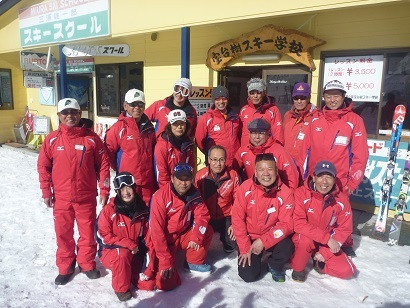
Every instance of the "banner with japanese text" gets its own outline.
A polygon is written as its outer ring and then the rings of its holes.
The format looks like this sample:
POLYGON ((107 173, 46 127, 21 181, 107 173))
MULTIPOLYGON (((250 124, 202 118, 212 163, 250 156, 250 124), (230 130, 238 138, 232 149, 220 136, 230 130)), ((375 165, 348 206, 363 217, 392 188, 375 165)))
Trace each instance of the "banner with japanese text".
POLYGON ((355 102, 380 102, 381 100, 380 96, 383 70, 383 55, 365 55, 361 56, 326 57, 325 59, 323 85, 332 80, 338 80, 343 83, 346 91, 347 91, 346 96, 351 98, 355 102))
POLYGON ((312 56, 314 48, 319 46, 325 44, 325 41, 294 29, 287 29, 271 25, 267 25, 254 31, 244 34, 239 37, 219 43, 211 47, 208 51, 208 56, 206 61, 206 65, 214 70, 219 71, 225 67, 234 60, 248 54, 272 52, 285 54, 314 70, 316 69, 312 56))
POLYGON ((40 45, 80 40, 82 39, 106 36, 110 34, 109 11, 109 0, 78 0, 74 1, 60 0, 51 0, 51 1, 40 3, 23 9, 19 11, 20 42, 22 47, 26 47, 40 45))
MULTIPOLYGON (((374 205, 379 207, 381 203, 381 190, 387 167, 388 157, 388 153, 390 145, 390 141, 368 139, 367 141, 369 150, 369 159, 366 167, 364 179, 355 192, 351 195, 351 200, 360 203, 374 205)), ((393 186, 390 200, 389 209, 394 209, 395 204, 398 200, 404 168, 406 158, 408 149, 408 142, 400 142, 394 173, 393 186)), ((406 212, 410 213, 410 208, 406 207, 406 212)))

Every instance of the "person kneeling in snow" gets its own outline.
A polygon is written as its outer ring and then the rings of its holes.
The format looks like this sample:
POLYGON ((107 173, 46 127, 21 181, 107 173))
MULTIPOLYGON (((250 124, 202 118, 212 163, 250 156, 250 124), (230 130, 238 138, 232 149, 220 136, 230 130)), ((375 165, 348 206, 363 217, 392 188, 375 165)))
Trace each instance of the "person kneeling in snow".
POLYGON ((150 260, 144 273, 145 290, 150 282, 152 289, 156 286, 159 290, 171 290, 182 284, 175 266, 175 254, 178 249, 186 250, 186 260, 184 267, 186 271, 207 273, 211 272, 211 266, 204 263, 213 235, 212 227, 208 225, 210 218, 208 210, 199 192, 193 185, 193 169, 188 163, 178 163, 173 169, 171 182, 160 188, 153 196, 151 200, 151 209, 148 234, 147 235, 147 246, 150 252, 150 260))
POLYGON ((148 218, 149 210, 143 200, 136 192, 136 187, 135 180, 131 173, 127 172, 120 172, 114 179, 113 184, 117 195, 104 207, 99 215, 96 227, 97 231, 97 240, 99 244, 99 248, 98 255, 102 264, 112 271, 112 286, 119 300, 123 302, 132 298, 130 290, 131 282, 134 286, 138 286, 138 275, 141 270, 146 249, 145 245, 143 241, 148 229, 148 218))
POLYGON ((314 170, 313 177, 309 177, 305 182, 305 185, 295 190, 295 197, 296 203, 294 213, 294 226, 295 234, 292 239, 295 245, 295 252, 291 259, 292 275, 293 280, 304 282, 307 275, 305 268, 311 256, 313 256, 315 270, 321 273, 325 273, 337 277, 345 279, 350 278, 355 273, 356 268, 349 257, 341 250, 342 243, 352 234, 352 212, 348 196, 338 190, 338 185, 335 185, 336 179, 336 167, 331 161, 319 161, 316 165, 314 170))
POLYGON ((232 210, 232 223, 234 232, 239 250, 238 265, 238 275, 246 282, 252 282, 257 280, 261 272, 261 262, 264 249, 272 254, 268 257, 268 267, 274 281, 285 282, 285 274, 283 267, 289 260, 294 251, 294 246, 290 237, 293 232, 293 222, 292 217, 294 200, 292 190, 282 183, 279 177, 273 153, 266 153, 256 155, 254 177, 247 180, 238 188, 232 210))

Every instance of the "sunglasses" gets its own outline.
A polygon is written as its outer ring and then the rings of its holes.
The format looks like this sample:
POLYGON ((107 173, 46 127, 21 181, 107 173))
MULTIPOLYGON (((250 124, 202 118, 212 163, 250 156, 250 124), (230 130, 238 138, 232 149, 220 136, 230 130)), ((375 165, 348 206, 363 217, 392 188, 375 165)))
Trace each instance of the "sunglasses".
POLYGON ((295 96, 294 95, 293 100, 306 100, 307 97, 305 96, 295 96))
POLYGON ((183 87, 178 85, 175 85, 174 88, 174 93, 176 94, 180 93, 183 97, 188 97, 190 93, 189 94, 189 89, 183 87))
POLYGON ((189 165, 183 164, 179 165, 176 165, 173 170, 175 172, 188 171, 192 173, 193 172, 193 168, 189 165))
POLYGON ((135 184, 135 180, 133 176, 131 175, 120 175, 116 177, 115 177, 113 181, 113 185, 115 190, 119 190, 120 189, 124 186, 131 186, 135 184))
POLYGON ((127 102, 128 105, 133 108, 137 107, 142 108, 146 107, 145 106, 145 103, 144 103, 140 101, 136 101, 129 103, 127 102))
POLYGON ((74 109, 65 109, 61 111, 60 110, 60 114, 61 114, 65 116, 66 116, 70 114, 71 115, 75 115, 79 114, 80 110, 74 109))

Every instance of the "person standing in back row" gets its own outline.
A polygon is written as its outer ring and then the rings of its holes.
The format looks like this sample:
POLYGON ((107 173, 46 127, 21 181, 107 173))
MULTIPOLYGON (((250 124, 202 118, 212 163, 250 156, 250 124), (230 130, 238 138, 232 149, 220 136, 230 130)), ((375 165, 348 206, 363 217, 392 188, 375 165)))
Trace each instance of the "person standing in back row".
POLYGON ((226 165, 231 166, 236 152, 240 146, 240 141, 242 130, 242 124, 237 113, 231 109, 228 103, 229 97, 229 93, 227 88, 223 86, 218 86, 211 91, 212 100, 213 104, 204 115, 201 116, 198 121, 198 125, 195 134, 195 141, 198 147, 205 155, 205 161, 208 161, 208 152, 211 147, 215 145, 223 146, 226 151, 226 165))
POLYGON ((176 81, 173 90, 173 94, 165 98, 166 99, 156 101, 145 110, 145 113, 152 122, 156 122, 155 126, 155 130, 157 138, 159 137, 164 130, 168 122, 167 116, 172 110, 179 109, 183 110, 185 113, 190 126, 189 136, 193 139, 197 124, 197 113, 195 108, 193 107, 188 98, 192 92, 192 85, 191 81, 187 78, 181 78, 176 81))
POLYGON ((284 145, 285 149, 296 161, 300 161, 301 151, 302 145, 310 123, 312 119, 318 112, 315 106, 310 102, 311 94, 311 87, 306 83, 296 83, 293 89, 292 95, 293 105, 291 109, 285 113, 283 122, 285 142, 284 145))
MULTIPOLYGON (((284 135, 281 114, 272 97, 267 96, 266 89, 267 89, 266 82, 260 78, 252 78, 247 82, 248 96, 247 105, 242 107, 239 114, 243 127, 246 128, 251 121, 258 118, 263 118, 271 125, 271 135, 276 141, 282 145, 284 144, 284 135)), ((249 133, 245 128, 242 133, 241 142, 241 146, 246 146, 249 142, 249 133)))
POLYGON ((97 181, 99 182, 100 194, 100 203, 104 206, 107 202, 110 189, 110 164, 106 149, 99 136, 84 126, 81 120, 81 111, 78 102, 72 98, 65 98, 58 102, 57 112, 60 122, 59 128, 46 136, 39 155, 37 166, 43 199, 47 207, 53 208, 54 223, 57 243, 56 262, 59 272, 55 280, 55 285, 65 285, 69 281, 75 270, 76 261, 81 271, 90 279, 100 278, 100 273, 96 268, 95 258, 97 250, 97 246, 94 236, 94 226, 96 218, 96 211, 97 181), (80 237, 76 244, 74 238, 74 221, 76 221, 80 237))
POLYGON ((151 197, 157 188, 154 172, 154 148, 156 140, 154 132, 154 128, 152 124, 144 113, 145 107, 145 96, 142 91, 135 89, 131 89, 126 93, 123 105, 124 111, 120 115, 117 122, 107 131, 105 138, 105 143, 109 152, 111 161, 111 167, 118 173, 124 171, 129 171, 134 177, 136 182, 137 192, 148 205, 151 197))

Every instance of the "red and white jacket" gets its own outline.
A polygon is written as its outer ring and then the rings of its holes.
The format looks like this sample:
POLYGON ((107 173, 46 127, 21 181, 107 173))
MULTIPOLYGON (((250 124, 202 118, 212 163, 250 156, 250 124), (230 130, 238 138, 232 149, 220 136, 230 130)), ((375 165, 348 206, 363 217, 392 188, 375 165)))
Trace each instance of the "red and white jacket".
POLYGON ((154 148, 156 140, 153 125, 145 115, 143 115, 138 126, 134 118, 126 116, 123 112, 119 117, 117 122, 106 132, 105 143, 109 152, 111 160, 112 168, 118 172, 127 171, 133 175, 138 186, 156 186, 153 161, 154 159, 154 148))
POLYGON ((280 178, 285 185, 291 188, 298 188, 300 181, 300 175, 294 160, 285 150, 283 146, 276 142, 273 138, 269 138, 264 145, 255 147, 251 144, 241 147, 237 152, 233 163, 234 168, 244 168, 246 177, 248 178, 252 178, 255 172, 255 163, 256 155, 264 153, 272 153, 276 160, 276 164, 280 178))
POLYGON ((95 199, 97 195, 97 179, 99 183, 100 195, 108 196, 110 188, 110 164, 106 149, 100 138, 93 132, 89 129, 84 127, 69 127, 61 123, 58 129, 47 135, 42 145, 38 160, 37 166, 42 194, 43 198, 52 198, 59 200, 73 202, 87 202, 95 199))
POLYGON ((195 140, 198 147, 204 154, 207 160, 208 150, 214 145, 218 145, 223 146, 226 150, 226 165, 231 166, 236 152, 240 146, 240 138, 242 131, 242 124, 237 113, 229 109, 227 116, 226 117, 218 110, 213 105, 208 111, 199 118, 195 134, 195 140))
MULTIPOLYGON (((300 187, 294 191, 295 201, 295 207, 293 215, 295 235, 296 238, 300 234, 306 236, 316 242, 326 245, 330 237, 336 240, 341 246, 352 233, 353 221, 351 206, 347 195, 338 191, 336 184, 334 190, 325 196, 314 190, 311 176, 305 181, 304 186, 300 187)), ((324 256, 326 260, 331 256, 324 256)))
POLYGON ((193 138, 195 133, 197 122, 197 114, 196 110, 188 100, 185 103, 183 107, 178 107, 173 104, 173 97, 172 95, 164 99, 156 101, 145 110, 144 112, 152 122, 156 122, 155 127, 155 131, 157 139, 164 130, 168 122, 168 115, 172 110, 179 109, 183 110, 186 114, 187 120, 190 124, 190 137, 193 138))
POLYGON ((101 253, 102 249, 107 249, 126 248, 133 251, 145 237, 148 230, 148 217, 149 211, 144 203, 144 208, 139 209, 139 211, 134 213, 132 218, 116 212, 115 207, 115 198, 111 198, 109 203, 102 209, 98 217, 97 224, 97 240, 100 245, 99 250, 99 256, 101 253))
POLYGON ((313 104, 309 103, 304 110, 297 112, 295 111, 294 107, 290 110, 285 113, 283 121, 284 131, 284 148, 297 162, 301 160, 301 151, 304 139, 307 133, 308 128, 313 117, 317 116, 318 112, 316 108, 313 104))
POLYGON ((335 110, 330 110, 324 107, 319 115, 313 118, 309 126, 308 133, 303 143, 302 152, 302 160, 300 163, 304 170, 304 178, 313 173, 314 168, 318 161, 323 160, 331 161, 335 165, 337 172, 337 176, 340 180, 342 187, 344 191, 346 187, 353 191, 358 187, 363 178, 369 154, 367 143, 367 137, 366 130, 362 118, 352 111, 353 103, 348 100, 346 102, 347 106, 341 109, 335 110))
POLYGON ((151 200, 151 207, 147 246, 154 249, 159 261, 159 271, 163 270, 173 266, 174 260, 170 248, 180 236, 191 229, 191 240, 201 246, 203 242, 205 233, 208 227, 208 223, 210 218, 208 210, 198 190, 193 186, 183 197, 179 197, 176 192, 171 182, 156 191, 151 200))
POLYGON ((239 116, 243 126, 243 130, 241 140, 241 146, 244 146, 250 143, 249 140, 249 136, 248 123, 257 118, 262 118, 269 122, 271 126, 271 134, 275 140, 277 140, 280 144, 284 144, 284 135, 282 123, 282 117, 280 111, 273 101, 273 99, 266 95, 267 102, 256 108, 252 101, 248 99, 248 104, 241 108, 239 116))
POLYGON ((154 162, 156 173, 156 177, 159 188, 163 186, 170 182, 173 168, 177 164, 183 162, 190 164, 195 169, 196 163, 194 153, 194 145, 192 141, 187 138, 187 140, 181 144, 180 150, 164 132, 158 139, 155 147, 154 154, 154 162))
POLYGON ((260 238, 263 244, 265 249, 269 249, 288 236, 293 233, 293 220, 292 215, 294 208, 294 199, 292 191, 286 185, 282 184, 279 177, 275 186, 267 193, 260 184, 255 183, 254 179, 248 179, 241 185, 237 191, 232 209, 232 223, 234 232, 239 249, 239 254, 244 254, 248 252, 254 240, 260 238))
POLYGON ((239 186, 240 182, 239 177, 236 171, 227 167, 217 179, 215 179, 208 165, 197 172, 195 176, 195 183, 202 196, 209 211, 211 219, 221 219, 225 217, 231 216, 231 210, 234 200, 234 196, 239 186))

